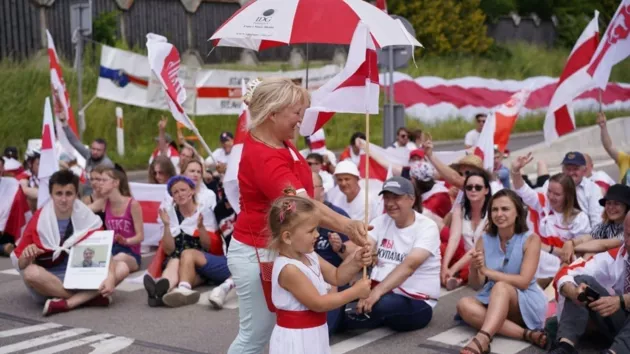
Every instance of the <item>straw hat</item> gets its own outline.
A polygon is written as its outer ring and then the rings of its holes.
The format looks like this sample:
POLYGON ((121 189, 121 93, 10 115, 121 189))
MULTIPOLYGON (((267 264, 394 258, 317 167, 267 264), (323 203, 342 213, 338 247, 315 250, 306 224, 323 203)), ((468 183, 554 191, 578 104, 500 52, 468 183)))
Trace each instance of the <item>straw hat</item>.
POLYGON ((451 165, 452 169, 458 170, 462 167, 466 167, 485 174, 489 181, 493 180, 492 179, 490 173, 486 170, 484 168, 483 164, 483 160, 478 156, 473 154, 469 154, 460 159, 457 163, 451 165))

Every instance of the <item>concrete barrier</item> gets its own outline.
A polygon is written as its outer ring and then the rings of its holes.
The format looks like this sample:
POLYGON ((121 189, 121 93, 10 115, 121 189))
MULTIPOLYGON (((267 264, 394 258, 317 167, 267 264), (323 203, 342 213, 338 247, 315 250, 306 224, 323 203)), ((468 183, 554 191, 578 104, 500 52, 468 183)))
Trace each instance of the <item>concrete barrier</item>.
MULTIPOLYGON (((532 153, 535 161, 545 161, 548 165, 550 169, 556 169, 560 164, 565 154, 570 151, 577 151, 590 154, 595 163, 610 159, 601 142, 600 135, 600 129, 598 125, 595 125, 564 136, 558 139, 549 145, 544 142, 522 149, 512 152, 506 162, 508 166, 512 159, 530 152, 532 153)), ((624 117, 611 120, 607 123, 609 133, 611 137, 613 145, 619 150, 627 151, 630 150, 630 117, 624 117)), ((525 173, 530 174, 536 172, 536 164, 532 163, 525 168, 525 173)))

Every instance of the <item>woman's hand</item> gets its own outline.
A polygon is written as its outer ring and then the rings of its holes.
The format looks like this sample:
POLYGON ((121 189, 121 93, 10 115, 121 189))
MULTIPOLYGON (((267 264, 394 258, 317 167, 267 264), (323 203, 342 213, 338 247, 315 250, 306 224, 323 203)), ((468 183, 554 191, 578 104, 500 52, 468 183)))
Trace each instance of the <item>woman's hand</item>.
POLYGON ((513 161, 511 165, 511 169, 512 173, 520 173, 520 170, 532 161, 533 159, 532 153, 531 152, 524 156, 519 156, 513 161))
POLYGON ((337 233, 332 232, 328 234, 328 239, 331 247, 334 252, 339 252, 342 246, 342 241, 340 237, 337 233))
POLYGON ((604 112, 600 112, 597 114, 596 123, 601 127, 602 127, 606 126, 607 122, 607 119, 604 112))
POLYGON ((569 241, 564 243, 563 247, 559 250, 558 256, 564 264, 565 263, 569 264, 573 261, 574 255, 574 243, 571 241, 569 241))
POLYGON ((204 229, 205 227, 204 222, 203 224, 204 219, 202 214, 200 212, 197 219, 197 228, 200 229, 204 229))
POLYGON ((168 120, 167 117, 164 116, 163 115, 158 123, 158 127, 159 131, 164 131, 166 128, 168 120))
POLYGON ((434 146, 431 138, 426 138, 428 139, 424 141, 423 146, 422 145, 426 157, 428 158, 432 156, 432 154, 434 146))
POLYGON ((485 258, 483 250, 479 250, 476 249, 471 252, 472 259, 471 263, 480 273, 485 275, 486 268, 485 263, 485 258))
POLYGON ((366 298, 360 300, 357 306, 357 313, 369 313, 371 312, 374 305, 380 300, 381 296, 379 292, 374 290, 372 290, 366 298))
POLYGON ((343 233, 348 236, 353 243, 359 246, 363 246, 367 244, 368 231, 374 228, 372 226, 368 225, 360 221, 347 219, 346 225, 345 225, 343 233))
POLYGON ((371 250, 368 244, 366 246, 359 248, 357 248, 354 254, 353 261, 354 259, 355 264, 361 268, 370 266, 373 262, 371 250))
POLYGON ((159 215, 161 220, 165 227, 170 225, 170 218, 166 209, 159 209, 159 215))
POLYGON ((444 285, 445 285, 447 280, 453 277, 453 273, 451 272, 449 268, 443 265, 441 268, 440 274, 441 284, 444 285))

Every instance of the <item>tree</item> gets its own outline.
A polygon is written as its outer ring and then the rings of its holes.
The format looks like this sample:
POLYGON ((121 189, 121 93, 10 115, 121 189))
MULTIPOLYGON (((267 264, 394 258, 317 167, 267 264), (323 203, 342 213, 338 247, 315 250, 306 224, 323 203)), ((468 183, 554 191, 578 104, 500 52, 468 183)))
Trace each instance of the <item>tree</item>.
POLYGON ((459 54, 478 54, 485 53, 492 44, 492 39, 488 37, 485 22, 486 17, 480 8, 480 0, 443 0, 439 1, 431 0, 389 0, 388 5, 389 12, 407 18, 416 31, 417 38, 424 46, 428 55, 459 54))
POLYGON ((480 7, 485 14, 489 21, 493 21, 497 20, 500 16, 504 16, 509 14, 512 12, 517 12, 517 8, 515 0, 480 0, 480 7))

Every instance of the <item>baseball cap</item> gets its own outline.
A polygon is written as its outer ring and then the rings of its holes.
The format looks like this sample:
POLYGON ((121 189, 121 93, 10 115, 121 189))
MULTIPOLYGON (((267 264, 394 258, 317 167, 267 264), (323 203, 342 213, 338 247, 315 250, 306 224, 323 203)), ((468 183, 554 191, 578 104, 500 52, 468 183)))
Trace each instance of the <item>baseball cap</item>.
POLYGON ((18 158, 18 152, 16 147, 6 147, 4 150, 3 156, 7 158, 11 158, 16 159, 18 158))
POLYGON ((384 182, 382 191, 378 194, 381 195, 386 192, 390 192, 397 195, 406 195, 415 196, 415 191, 413 186, 411 182, 405 178, 398 176, 396 176, 389 179, 384 182))
POLYGON ((586 161, 584 156, 582 153, 578 152, 571 151, 566 154, 562 162, 562 165, 569 165, 584 166, 586 165, 586 161))
POLYGON ((231 132, 225 131, 220 134, 220 139, 221 143, 224 143, 230 140, 233 140, 234 138, 233 134, 231 132))
POLYGON ((353 162, 348 160, 344 160, 344 161, 339 162, 336 166, 334 173, 334 175, 344 174, 348 174, 358 177, 356 178, 360 178, 360 176, 358 168, 353 162))
POLYGON ((411 152, 409 158, 410 160, 415 157, 417 158, 424 159, 425 157, 425 153, 423 149, 416 149, 412 151, 411 152))

